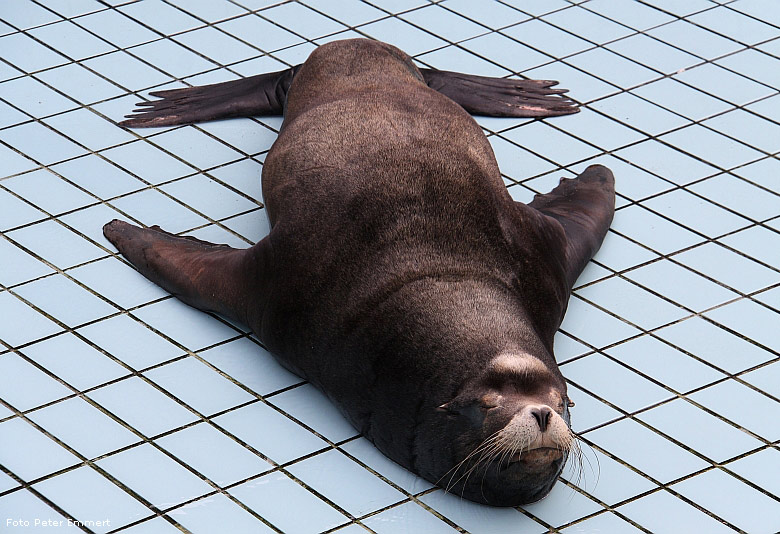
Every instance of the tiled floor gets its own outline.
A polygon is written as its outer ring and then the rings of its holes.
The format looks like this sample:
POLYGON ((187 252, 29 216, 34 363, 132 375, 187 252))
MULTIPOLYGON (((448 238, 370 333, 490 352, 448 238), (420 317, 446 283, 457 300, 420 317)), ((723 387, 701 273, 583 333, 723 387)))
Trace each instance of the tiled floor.
POLYGON ((141 534, 175 532, 452 532, 777 532, 780 528, 780 22, 780 3, 769 0, 622 1, 306 0, 279 2, 256 0, 17 0, 0 4, 0 531, 33 531, 41 521, 85 522, 82 531, 141 534), (619 208, 602 250, 582 275, 557 341, 557 356, 575 402, 573 425, 582 438, 585 461, 569 468, 546 500, 520 509, 482 508, 433 487, 388 461, 354 431, 318 392, 278 366, 245 329, 189 308, 136 274, 101 235, 101 226, 115 216, 240 247, 253 243, 269 230, 259 197, 261 164, 281 122, 279 118, 245 119, 176 128, 128 131, 114 124, 148 90, 215 82, 298 64, 323 41, 365 35, 396 44, 427 66, 486 75, 558 79, 584 107, 579 115, 543 121, 482 118, 512 196, 524 202, 595 161, 606 164, 616 173, 619 208))

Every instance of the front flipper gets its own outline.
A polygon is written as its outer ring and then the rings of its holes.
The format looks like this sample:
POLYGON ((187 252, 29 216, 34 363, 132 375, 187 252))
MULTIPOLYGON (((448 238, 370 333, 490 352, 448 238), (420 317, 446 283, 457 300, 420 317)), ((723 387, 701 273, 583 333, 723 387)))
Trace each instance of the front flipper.
POLYGON ((189 237, 180 237, 164 231, 157 227, 141 228, 116 219, 103 226, 103 232, 107 239, 147 278, 191 306, 206 311, 214 311, 234 320, 247 324, 256 313, 262 313, 263 291, 261 285, 269 270, 269 254, 265 253, 267 239, 248 249, 234 249, 226 245, 217 245, 189 237), (252 310, 248 309, 249 300, 253 301, 252 310))
POLYGON ((574 101, 564 96, 566 89, 551 89, 559 82, 544 80, 525 80, 506 78, 494 78, 453 72, 428 69, 420 69, 426 84, 431 88, 443 94, 462 106, 467 111, 473 114, 500 117, 546 117, 577 113, 579 109, 574 101))
POLYGON ((287 92, 300 65, 277 72, 262 74, 246 78, 208 85, 153 92, 149 95, 162 99, 138 104, 139 108, 119 124, 125 127, 152 127, 185 124, 235 117, 243 117, 267 115, 282 115, 285 103, 287 92))
POLYGON ((562 178, 558 186, 548 193, 536 196, 529 206, 558 221, 563 228, 566 236, 566 278, 570 289, 586 265, 599 249, 614 215, 615 195, 613 173, 607 168, 600 165, 591 165, 575 179, 562 178))

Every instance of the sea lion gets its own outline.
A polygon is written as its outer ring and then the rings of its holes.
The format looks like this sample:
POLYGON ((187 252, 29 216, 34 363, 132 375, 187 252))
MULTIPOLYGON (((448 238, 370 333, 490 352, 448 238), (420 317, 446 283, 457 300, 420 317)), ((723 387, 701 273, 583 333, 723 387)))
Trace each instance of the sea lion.
POLYGON ((577 107, 549 82, 497 79, 417 68, 408 56, 391 45, 363 39, 327 43, 315 50, 303 65, 242 80, 157 93, 161 97, 122 124, 129 127, 179 124, 224 117, 285 112, 282 129, 264 162, 262 187, 271 233, 251 248, 241 250, 112 220, 103 233, 142 274, 195 308, 216 312, 246 324, 283 365, 324 391, 356 428, 390 458, 423 477, 469 499, 493 505, 513 506, 538 500, 550 491, 573 445, 566 384, 553 358, 553 337, 562 320, 573 283, 601 243, 614 213, 614 180, 608 168, 592 165, 575 179, 563 179, 552 192, 538 196, 528 205, 513 201, 503 183, 489 141, 467 111, 498 116, 550 116, 575 112, 577 107))

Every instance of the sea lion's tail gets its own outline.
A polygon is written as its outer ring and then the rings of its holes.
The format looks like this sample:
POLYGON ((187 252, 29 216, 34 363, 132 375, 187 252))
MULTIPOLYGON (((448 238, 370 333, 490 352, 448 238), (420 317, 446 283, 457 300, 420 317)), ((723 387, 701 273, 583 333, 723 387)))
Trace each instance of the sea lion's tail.
POLYGON ((544 117, 571 114, 579 111, 576 102, 563 95, 568 89, 551 88, 559 82, 548 80, 527 80, 508 78, 494 78, 453 72, 428 69, 420 69, 428 86, 447 96, 459 104, 471 114, 501 117, 544 117))
POLYGON ((125 127, 151 127, 187 124, 227 118, 266 115, 281 115, 286 101, 286 95, 295 74, 301 66, 296 66, 284 70, 210 85, 152 92, 151 96, 160 98, 160 100, 139 103, 136 110, 119 124, 125 127))

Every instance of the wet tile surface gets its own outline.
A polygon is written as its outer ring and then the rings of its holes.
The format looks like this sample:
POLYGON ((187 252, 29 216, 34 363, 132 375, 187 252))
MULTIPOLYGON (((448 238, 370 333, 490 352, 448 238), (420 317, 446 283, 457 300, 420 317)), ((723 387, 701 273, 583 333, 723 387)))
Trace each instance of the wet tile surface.
POLYGON ((0 8, 0 348, 0 519, 63 521, 54 531, 147 534, 174 532, 511 532, 776 532, 780 526, 778 426, 780 415, 780 161, 780 10, 770 3, 751 0, 673 2, 407 0, 319 0, 239 1, 129 0, 120 2, 21 0, 0 8), (322 394, 285 369, 240 326, 189 308, 136 274, 101 235, 101 225, 116 217, 244 247, 270 231, 261 196, 261 166, 281 124, 278 118, 244 119, 181 127, 129 131, 114 124, 148 91, 234 79, 299 63, 319 44, 348 36, 368 36, 396 44, 423 65, 484 75, 557 79, 583 107, 579 115, 546 120, 477 118, 486 131, 512 198, 526 202, 594 162, 610 166, 617 178, 618 211, 602 248, 577 284, 555 345, 574 402, 572 426, 582 437, 583 458, 570 461, 548 498, 518 509, 485 508, 447 493, 392 463, 356 432, 322 394), (92 523, 68 528, 67 519, 92 523))

